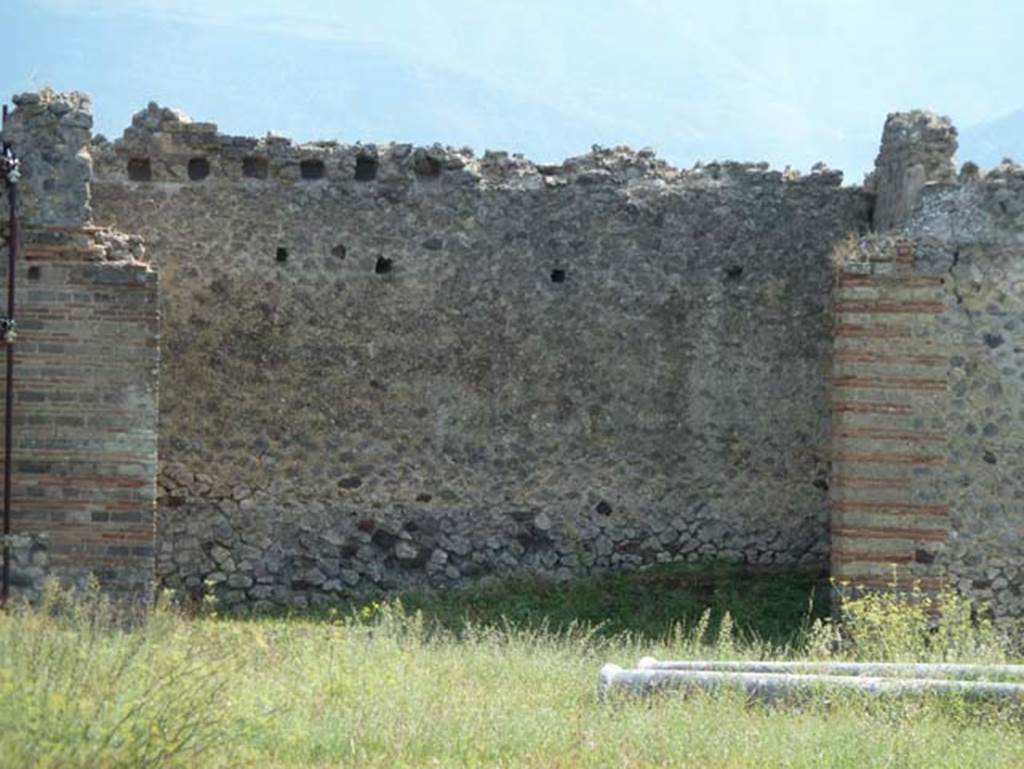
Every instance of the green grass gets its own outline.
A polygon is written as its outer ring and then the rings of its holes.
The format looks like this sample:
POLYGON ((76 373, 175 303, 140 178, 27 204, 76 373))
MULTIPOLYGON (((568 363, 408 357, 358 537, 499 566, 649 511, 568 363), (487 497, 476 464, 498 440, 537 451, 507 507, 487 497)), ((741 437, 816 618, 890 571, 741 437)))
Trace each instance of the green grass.
POLYGON ((608 637, 628 632, 653 639, 663 637, 678 623, 694 624, 705 610, 711 610, 712 631, 723 614, 728 611, 740 636, 783 644, 793 641, 812 620, 829 616, 828 585, 814 575, 797 573, 752 573, 725 563, 683 564, 671 563, 644 570, 559 582, 532 577, 522 577, 459 590, 402 596, 404 607, 417 612, 455 632, 465 623, 488 625, 509 621, 519 626, 559 631, 582 622, 597 627, 598 634, 608 637))
MULTIPOLYGON (((898 767, 1024 767, 1024 726, 1016 709, 971 707, 953 699, 882 701, 846 696, 771 708, 747 702, 733 692, 687 698, 664 696, 645 701, 617 698, 601 703, 595 695, 596 672, 605 661, 628 665, 647 653, 664 658, 824 656, 838 630, 820 619, 784 648, 735 637, 730 618, 712 629, 709 612, 656 638, 633 634, 603 635, 581 625, 556 630, 477 622, 459 625, 457 634, 396 604, 370 605, 354 614, 241 621, 214 616, 191 617, 163 607, 126 631, 100 598, 52 593, 42 609, 10 611, 0 617, 0 765, 7 767, 352 767, 898 767)), ((932 620, 927 602, 873 597, 854 604, 845 629, 845 657, 1007 660, 1007 647, 991 625, 971 623, 967 604, 948 598, 942 621, 932 620)), ((463 609, 455 602, 446 621, 456 622, 463 609)), ((482 616, 489 619, 500 602, 496 586, 494 604, 482 616)))

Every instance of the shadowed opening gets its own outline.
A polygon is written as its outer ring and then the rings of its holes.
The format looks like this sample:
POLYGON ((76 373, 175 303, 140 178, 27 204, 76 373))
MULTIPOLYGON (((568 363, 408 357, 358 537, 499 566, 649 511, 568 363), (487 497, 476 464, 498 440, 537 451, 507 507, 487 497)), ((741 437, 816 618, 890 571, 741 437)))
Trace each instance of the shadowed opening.
POLYGON ((208 177, 210 173, 210 166, 207 158, 197 157, 189 160, 188 165, 188 176, 191 181, 200 181, 208 177))
POLYGON ((441 172, 441 162, 425 153, 418 153, 415 157, 413 163, 414 172, 417 176, 425 178, 435 178, 440 176, 441 172))
POLYGON ((377 159, 369 156, 360 156, 356 158, 355 173, 355 179, 358 181, 371 181, 376 178, 378 169, 378 163, 377 159))
POLYGON ((132 181, 138 181, 147 182, 152 180, 151 164, 149 158, 134 158, 128 160, 127 167, 128 178, 132 181))
POLYGON ((326 172, 323 161, 316 159, 309 159, 300 162, 300 174, 302 179, 307 180, 316 180, 324 178, 326 172))
POLYGON ((265 179, 268 175, 268 159, 260 157, 245 157, 242 162, 242 173, 244 177, 251 178, 265 179))

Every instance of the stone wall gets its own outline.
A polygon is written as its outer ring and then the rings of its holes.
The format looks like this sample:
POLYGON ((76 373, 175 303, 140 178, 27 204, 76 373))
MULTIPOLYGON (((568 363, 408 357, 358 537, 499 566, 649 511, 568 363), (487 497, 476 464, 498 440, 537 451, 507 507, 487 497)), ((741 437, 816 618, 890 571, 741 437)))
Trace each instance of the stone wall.
POLYGON ((998 615, 1020 617, 1024 612, 1021 584, 1024 566, 1024 407, 1024 173, 1021 167, 1006 163, 979 179, 966 178, 959 183, 927 189, 907 229, 930 264, 945 267, 951 300, 943 331, 955 346, 949 369, 951 405, 948 432, 949 445, 951 526, 949 545, 941 559, 951 584, 969 596, 992 602, 998 615))
MULTIPOLYGON (((833 405, 836 458, 833 497, 833 576, 863 585, 891 578, 894 565, 901 581, 919 580, 926 586, 948 585, 969 596, 990 603, 997 617, 1019 617, 1024 611, 1021 584, 1024 566, 1024 476, 1024 327, 1024 169, 1007 162, 983 175, 967 163, 957 178, 947 175, 891 193, 908 204, 892 234, 840 250, 835 341, 836 386, 833 405)), ((956 135, 946 121, 929 115, 916 121, 929 123, 935 134, 956 135)), ((946 143, 945 158, 932 146, 935 168, 951 167, 954 144, 946 143)), ((890 155, 883 143, 880 164, 890 155)))
POLYGON ((874 172, 864 188, 841 188, 839 175, 820 167, 805 177, 733 162, 675 170, 647 151, 601 150, 548 167, 509 155, 438 146, 308 144, 227 136, 180 113, 150 104, 118 141, 89 140, 87 99, 45 92, 20 98, 7 132, 26 160, 23 209, 30 225, 19 281, 23 311, 16 416, 14 572, 29 591, 52 571, 77 579, 90 570, 137 596, 155 573, 160 582, 196 596, 211 590, 228 604, 261 608, 316 605, 381 591, 449 586, 522 570, 561 578, 672 560, 732 560, 754 568, 821 570, 831 556, 832 576, 861 585, 948 585, 993 603, 998 617, 1021 615, 1022 505, 1024 171, 1009 163, 984 174, 969 163, 955 174, 956 132, 946 119, 923 112, 890 115, 874 172), (142 257, 162 273, 163 357, 159 357, 156 276, 142 257), (156 430, 157 357, 162 401, 156 430), (158 493, 159 531, 154 541, 153 504, 158 493))
POLYGON ((223 136, 213 127, 151 104, 116 143, 94 142, 93 204, 99 222, 141 234, 162 276, 163 348, 161 371, 159 577, 164 584, 198 594, 211 585, 226 602, 301 606, 379 590, 458 585, 485 575, 524 570, 561 577, 677 559, 729 559, 756 567, 822 569, 829 558, 826 495, 830 444, 827 387, 832 243, 868 226, 867 198, 825 168, 799 178, 756 165, 714 164, 681 172, 644 151, 602 150, 549 167, 519 157, 438 147, 313 144, 223 136))
POLYGON ((60 227, 78 227, 91 221, 89 190, 92 168, 89 146, 93 122, 89 97, 77 92, 58 94, 48 89, 37 93, 27 93, 12 97, 15 107, 3 128, 3 139, 14 147, 21 163, 19 215, 24 222, 60 227))
MULTIPOLYGON (((17 342, 2 353, 15 355, 11 565, 12 593, 34 596, 48 575, 74 583, 94 574, 110 592, 138 599, 150 595, 153 587, 158 361, 158 309, 156 275, 141 259, 143 251, 140 240, 92 224, 88 186, 90 169, 88 100, 80 95, 44 92, 17 97, 4 136, 21 158, 23 177, 19 185, 21 239, 16 276, 17 342)), ((6 287, 8 234, 5 216, 0 284, 6 287)))

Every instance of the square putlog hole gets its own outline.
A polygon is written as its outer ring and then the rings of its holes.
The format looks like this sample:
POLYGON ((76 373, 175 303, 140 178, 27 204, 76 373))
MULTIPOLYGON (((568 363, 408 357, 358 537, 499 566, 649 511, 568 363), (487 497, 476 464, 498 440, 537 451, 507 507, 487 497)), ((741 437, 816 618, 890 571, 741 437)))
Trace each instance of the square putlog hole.
POLYGON ((262 157, 245 157, 242 162, 242 175, 247 178, 266 179, 268 175, 269 164, 267 159, 262 157))
POLYGON ((323 161, 316 159, 309 159, 300 161, 300 175, 303 180, 318 180, 325 177, 326 171, 323 161))
POLYGON ((440 160, 429 155, 426 151, 419 149, 414 153, 413 162, 413 168, 414 172, 418 177, 425 178, 437 178, 441 175, 442 169, 440 160))
POLYGON ((210 165, 208 159, 201 157, 197 157, 189 160, 187 170, 190 181, 200 181, 206 179, 210 173, 210 165))
POLYGON ((128 160, 127 167, 128 180, 142 182, 148 182, 152 180, 152 172, 150 160, 147 158, 133 158, 128 160))
POLYGON ((355 179, 358 181, 371 181, 376 178, 378 170, 378 159, 368 156, 360 156, 356 158, 355 173, 355 179))

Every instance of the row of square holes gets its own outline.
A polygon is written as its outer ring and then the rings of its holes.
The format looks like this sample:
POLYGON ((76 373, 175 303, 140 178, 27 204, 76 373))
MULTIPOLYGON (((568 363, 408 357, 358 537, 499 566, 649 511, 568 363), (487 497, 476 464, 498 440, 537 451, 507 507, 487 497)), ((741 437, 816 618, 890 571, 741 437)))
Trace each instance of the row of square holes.
MULTIPOLYGON (((151 161, 147 158, 134 158, 128 160, 127 167, 128 178, 132 181, 148 182, 152 180, 151 161)), ((267 159, 262 157, 247 157, 242 160, 242 177, 264 179, 268 177, 269 164, 267 159)), ((354 177, 357 181, 372 181, 377 177, 378 162, 374 157, 360 156, 356 158, 354 177)), ((315 159, 300 160, 300 177, 305 180, 318 180, 326 177, 326 167, 323 161, 315 159)), ((417 175, 425 177, 436 177, 440 175, 441 165, 436 159, 425 156, 418 156, 414 162, 414 170, 417 175)), ((189 160, 187 166, 188 178, 193 181, 202 181, 210 175, 210 163, 205 157, 196 157, 189 160)))
MULTIPOLYGON (((386 274, 390 273, 393 267, 393 260, 379 255, 376 261, 374 270, 376 274, 386 274)), ((566 270, 557 268, 550 272, 550 278, 553 283, 563 283, 566 279, 566 270)), ((275 260, 279 263, 283 263, 287 261, 289 256, 288 248, 283 247, 276 248, 275 260)), ((331 254, 340 259, 344 259, 347 253, 345 246, 339 244, 332 249, 331 254)))

